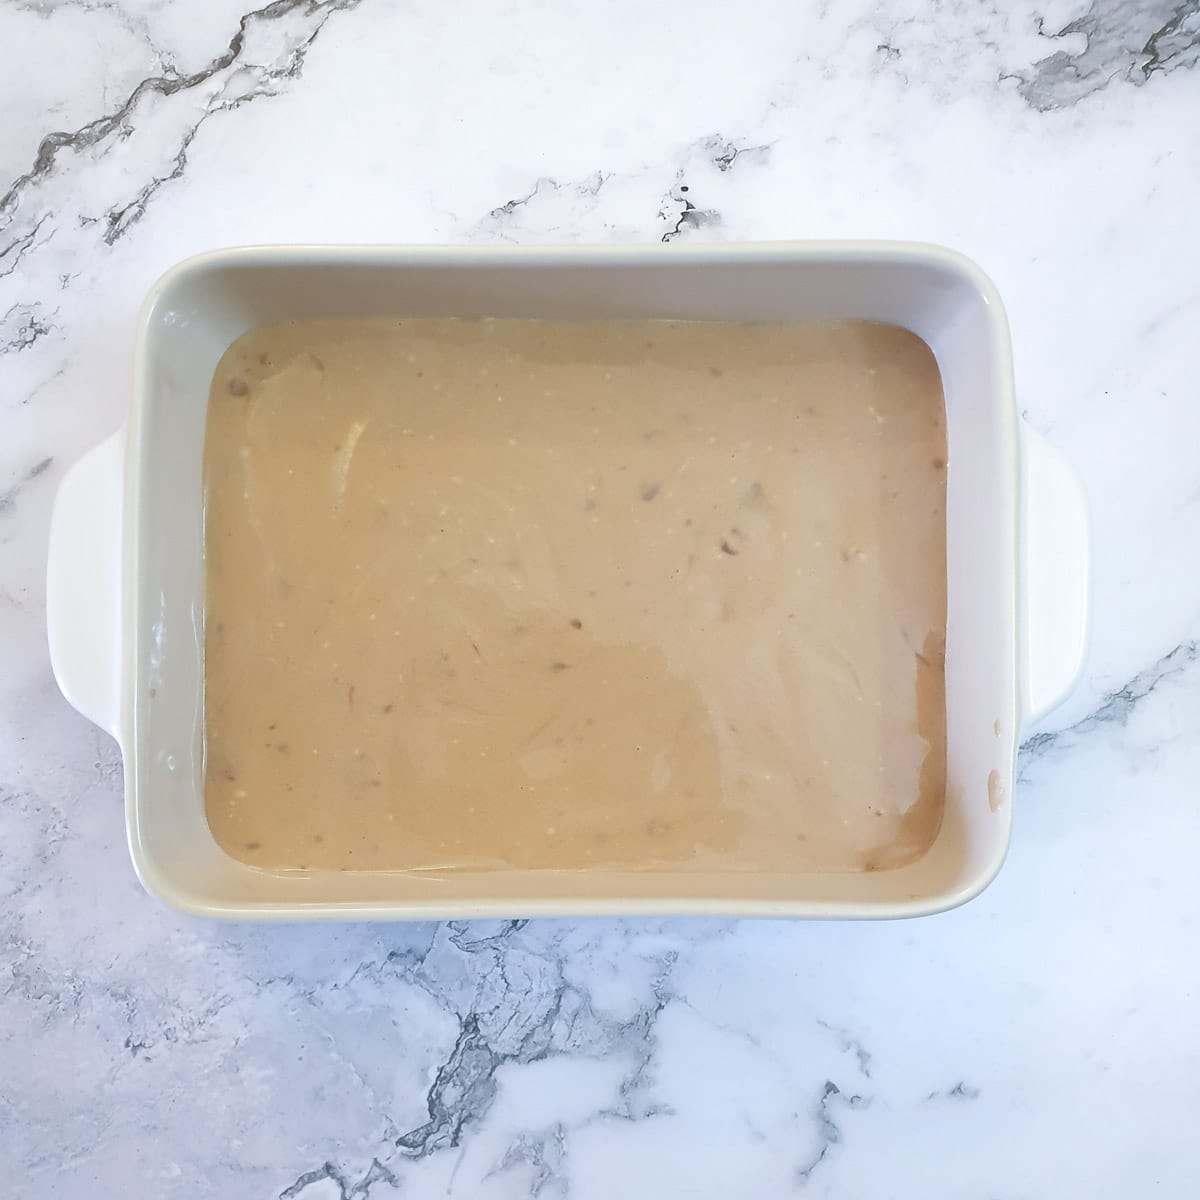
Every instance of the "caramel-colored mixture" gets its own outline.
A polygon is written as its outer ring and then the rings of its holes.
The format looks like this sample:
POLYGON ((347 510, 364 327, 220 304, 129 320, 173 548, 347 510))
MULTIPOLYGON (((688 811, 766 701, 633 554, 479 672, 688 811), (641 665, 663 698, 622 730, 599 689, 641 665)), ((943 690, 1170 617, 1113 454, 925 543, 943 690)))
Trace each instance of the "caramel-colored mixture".
POLYGON ((873 870, 902 864, 925 852, 940 826, 944 792, 945 434, 941 380, 931 351, 910 332, 870 323, 737 324, 417 319, 303 321, 253 330, 225 353, 212 384, 206 447, 205 769, 207 817, 217 841, 236 859, 267 867, 432 870, 524 868, 786 871, 873 870))

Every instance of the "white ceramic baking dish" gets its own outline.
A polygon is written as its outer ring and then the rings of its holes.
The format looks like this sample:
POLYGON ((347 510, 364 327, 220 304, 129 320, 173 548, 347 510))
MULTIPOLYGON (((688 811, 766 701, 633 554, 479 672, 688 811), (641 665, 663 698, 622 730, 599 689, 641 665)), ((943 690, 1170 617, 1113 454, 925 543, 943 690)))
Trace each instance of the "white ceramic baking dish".
POLYGON ((1078 676, 1084 653, 1088 587, 1088 532, 1085 499, 1073 471, 1017 417, 1007 322, 995 288, 976 266, 953 252, 924 245, 859 242, 639 247, 522 248, 282 247, 223 250, 186 261, 159 280, 146 301, 138 329, 132 404, 127 424, 70 469, 59 490, 52 519, 47 596, 50 653, 56 678, 69 701, 118 740, 125 762, 127 832, 135 869, 147 890, 182 910, 222 917, 374 919, 487 915, 696 913, 809 917, 894 917, 942 910, 975 896, 999 870, 1010 839, 1015 756, 1021 729, 1060 701, 1078 676), (219 849, 206 824, 202 791, 203 603, 202 450, 209 383, 218 359, 235 337, 262 323, 317 316, 378 314, 583 318, 619 317, 734 321, 863 318, 905 326, 929 343, 942 371, 948 419, 948 782, 944 823, 930 852, 908 867, 871 873, 719 874, 503 871, 450 874, 261 870, 236 861, 219 849))

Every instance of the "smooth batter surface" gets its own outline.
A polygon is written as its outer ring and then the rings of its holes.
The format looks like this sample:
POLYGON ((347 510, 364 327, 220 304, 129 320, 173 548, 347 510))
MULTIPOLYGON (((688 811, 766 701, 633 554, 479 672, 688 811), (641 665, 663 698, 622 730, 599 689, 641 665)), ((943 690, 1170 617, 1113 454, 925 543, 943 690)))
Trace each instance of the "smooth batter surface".
POLYGON ((213 834, 233 857, 262 866, 365 869, 625 868, 785 871, 874 870, 906 863, 928 848, 940 824, 944 796, 945 442, 942 386, 932 353, 914 334, 864 322, 738 325, 643 322, 369 319, 302 322, 253 330, 230 347, 213 377, 206 448, 206 806, 213 834))

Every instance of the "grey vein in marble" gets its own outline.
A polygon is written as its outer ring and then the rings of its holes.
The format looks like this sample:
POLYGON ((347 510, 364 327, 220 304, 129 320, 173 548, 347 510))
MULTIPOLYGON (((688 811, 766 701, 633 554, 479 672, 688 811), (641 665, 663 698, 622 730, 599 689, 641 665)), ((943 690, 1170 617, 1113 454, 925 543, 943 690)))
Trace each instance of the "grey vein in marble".
MULTIPOLYGON (((10 185, 0 200, 0 230, 11 230, 8 242, 0 246, 0 278, 10 275, 20 261, 47 243, 72 222, 80 229, 100 225, 104 244, 112 245, 140 220, 157 191, 183 175, 190 146, 202 126, 216 113, 232 110, 261 97, 275 95, 302 71, 306 54, 333 13, 356 8, 362 0, 277 0, 242 17, 225 50, 198 71, 185 75, 167 73, 143 79, 117 108, 72 131, 53 131, 43 138, 31 168, 10 185), (83 210, 92 196, 63 189, 61 195, 50 194, 64 152, 99 159, 115 152, 138 135, 146 107, 207 86, 213 87, 199 115, 185 114, 166 172, 154 174, 130 195, 115 194, 103 205, 100 216, 83 210), (38 235, 49 217, 52 223, 44 236, 38 235), (283 49, 273 44, 282 33, 283 49)), ((0 341, 0 352, 23 349, 47 330, 29 324, 29 334, 0 341)))
POLYGON ((49 322, 54 313, 44 316, 44 306, 38 302, 30 304, 18 303, 11 305, 0 320, 0 356, 23 351, 49 333, 55 327, 49 322))
POLYGON ((327 1161, 319 1167, 304 1173, 278 1193, 279 1200, 295 1200, 311 1187, 317 1186, 326 1181, 338 1188, 338 1200, 367 1200, 373 1187, 378 1183, 385 1183, 395 1190, 400 1188, 400 1179, 377 1159, 373 1159, 365 1173, 357 1179, 352 1181, 332 1163, 327 1161))
POLYGON ((845 1029, 821 1019, 818 1024, 838 1037, 842 1049, 854 1055, 857 1061, 859 1069, 864 1078, 871 1079, 871 1064, 872 1056, 860 1040, 845 1029))
MULTIPOLYGON (((291 1200, 324 1180, 339 1188, 339 1197, 366 1196, 375 1182, 398 1184, 397 1175, 405 1161, 416 1162, 461 1146, 467 1131, 486 1117, 497 1097, 496 1071, 507 1064, 526 1065, 559 1055, 623 1061, 627 1066, 617 1108, 599 1111, 586 1121, 649 1119, 667 1110, 647 1100, 644 1073, 655 1049, 655 1021, 674 997, 668 982, 678 957, 675 950, 663 952, 646 1001, 627 1020, 597 1014, 589 995, 565 978, 566 962, 559 947, 540 938, 524 938, 527 921, 452 923, 413 929, 412 945, 389 952, 381 962, 361 964, 344 984, 328 985, 366 995, 384 995, 399 980, 416 986, 456 1017, 458 1033, 435 1074, 424 1101, 429 1120, 391 1138, 391 1145, 382 1146, 360 1174, 326 1161, 303 1171, 279 1194, 291 1200)), ((534 1168, 538 1192, 556 1180, 561 1169, 567 1129, 559 1123, 539 1135, 531 1131, 516 1137, 494 1166, 493 1175, 523 1164, 534 1168)), ((291 992, 297 987, 293 978, 274 981, 291 992)))
POLYGON ((43 213, 29 230, 9 243, 0 254, 0 278, 6 277, 14 272, 33 246, 42 227, 48 219, 49 214, 43 213))
POLYGON ((932 1101, 944 1099, 953 1100, 975 1100, 981 1095, 980 1090, 960 1080, 954 1086, 942 1091, 933 1091, 926 1096, 927 1101, 932 1101))
POLYGON ((702 143, 703 148, 710 153, 711 162, 722 172, 730 171, 740 157, 744 156, 760 165, 765 164, 769 156, 771 147, 769 143, 745 146, 739 146, 735 142, 715 134, 702 143))
POLYGON ((513 198, 491 210, 484 222, 480 222, 480 229, 501 240, 511 241, 516 240, 507 232, 528 207, 547 202, 552 206, 560 201, 588 204, 588 199, 594 200, 609 177, 599 170, 581 180, 563 183, 549 177, 539 177, 529 192, 513 198))
POLYGON ((160 70, 165 73, 174 69, 174 60, 154 41, 149 24, 145 17, 128 10, 127 6, 112 0, 17 0, 12 6, 19 10, 33 13, 44 19, 48 19, 56 12, 63 9, 75 9, 87 13, 102 12, 108 14, 123 28, 144 43, 150 50, 160 70))
MULTIPOLYGON (((684 181, 687 176, 687 167, 682 167, 678 172, 675 185, 664 199, 664 206, 659 213, 659 218, 668 221, 672 220, 671 207, 677 206, 673 224, 661 237, 662 242, 667 243, 678 238, 686 232, 721 225, 721 215, 715 208, 698 206, 690 193, 692 185, 684 181)), ((690 148, 694 153, 698 148, 701 157, 722 173, 732 170, 741 156, 762 165, 766 162, 770 151, 769 144, 742 146, 731 140, 716 134, 700 141, 697 146, 690 148)))
POLYGON ((501 1175, 519 1164, 529 1168, 532 1173, 528 1195, 535 1198, 540 1196, 547 1190, 564 1198, 568 1193, 568 1185, 563 1173, 566 1157, 567 1129, 560 1123, 555 1123, 545 1136, 521 1135, 511 1144, 498 1165, 485 1178, 501 1175))
POLYGON ((18 481, 0 492, 0 515, 6 514, 13 509, 20 494, 26 485, 41 476, 53 464, 53 457, 44 457, 31 466, 18 481))
MULTIPOLYGON (((117 132, 127 129, 138 103, 146 96, 153 94, 166 97, 195 88, 234 64, 242 54, 248 31, 256 21, 276 19, 297 10, 303 10, 306 15, 325 9, 336 9, 354 7, 361 0, 273 0, 273 2, 242 17, 226 51, 198 72, 183 76, 158 76, 143 80, 116 110, 91 122, 72 132, 51 132, 42 141, 32 168, 14 182, 0 199, 0 216, 10 218, 18 207, 24 192, 52 171, 61 150, 68 149, 75 151, 92 148, 117 132)), ((319 31, 319 25, 303 46, 308 46, 319 31)))
POLYGON ((1156 74, 1195 66, 1200 57, 1200 0, 1144 0, 1139 4, 1124 0, 1094 0, 1087 13, 1048 35, 1056 39, 1082 34, 1086 45, 1080 53, 1058 50, 1017 75, 1020 93, 1035 110, 1048 111, 1068 106, 1107 86, 1113 79, 1122 79, 1138 87, 1146 83, 1156 74))
POLYGON ((1078 721, 1061 729, 1038 733, 1027 739, 1021 746, 1022 755, 1028 760, 1022 767, 1018 777, 1024 779, 1029 760, 1035 760, 1053 749, 1072 744, 1082 736, 1100 728, 1126 725, 1140 703, 1154 692, 1165 681, 1189 671, 1200 661, 1200 640, 1187 640, 1176 646, 1149 666, 1135 675, 1119 688, 1106 694, 1100 705, 1078 721))
MULTIPOLYGON (((539 176, 527 190, 496 206, 475 226, 476 237, 486 240, 522 241, 555 239, 577 227, 581 218, 621 210, 640 195, 635 188, 644 181, 646 173, 599 169, 577 180, 564 180, 548 176, 539 176)), ((709 182, 743 165, 766 166, 772 147, 770 143, 749 143, 714 133, 683 146, 668 176, 660 167, 651 173, 663 175, 663 192, 649 230, 643 225, 627 227, 605 219, 602 227, 618 240, 643 240, 648 233, 666 243, 690 233, 720 227, 722 217, 716 205, 696 203, 696 188, 704 186, 706 173, 709 182)))
POLYGON ((866 1103, 864 1097, 857 1093, 847 1095, 834 1081, 826 1080, 815 1109, 815 1116, 819 1137, 819 1144, 815 1155, 797 1171, 797 1180, 803 1184, 808 1184, 814 1172, 827 1158, 831 1150, 842 1141, 842 1130, 833 1117, 834 1104, 854 1110, 866 1103))
MULTIPOLYGON (((687 231, 719 226, 721 219, 719 212, 713 209, 702 209, 697 207, 689 197, 679 195, 678 187, 668 194, 668 199, 681 206, 673 226, 661 235, 661 242, 668 243, 683 235, 687 231)), ((664 219, 669 214, 663 209, 659 215, 664 219)))

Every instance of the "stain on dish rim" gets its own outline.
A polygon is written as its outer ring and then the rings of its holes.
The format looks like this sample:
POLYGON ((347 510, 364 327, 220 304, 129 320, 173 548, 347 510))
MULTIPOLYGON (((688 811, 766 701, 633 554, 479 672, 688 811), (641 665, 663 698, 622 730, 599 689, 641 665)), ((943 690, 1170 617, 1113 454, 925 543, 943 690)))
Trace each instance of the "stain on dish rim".
POLYGON ((996 812, 1003 806, 1006 800, 1006 791, 999 770, 994 768, 990 772, 987 779, 988 800, 991 811, 996 812))

